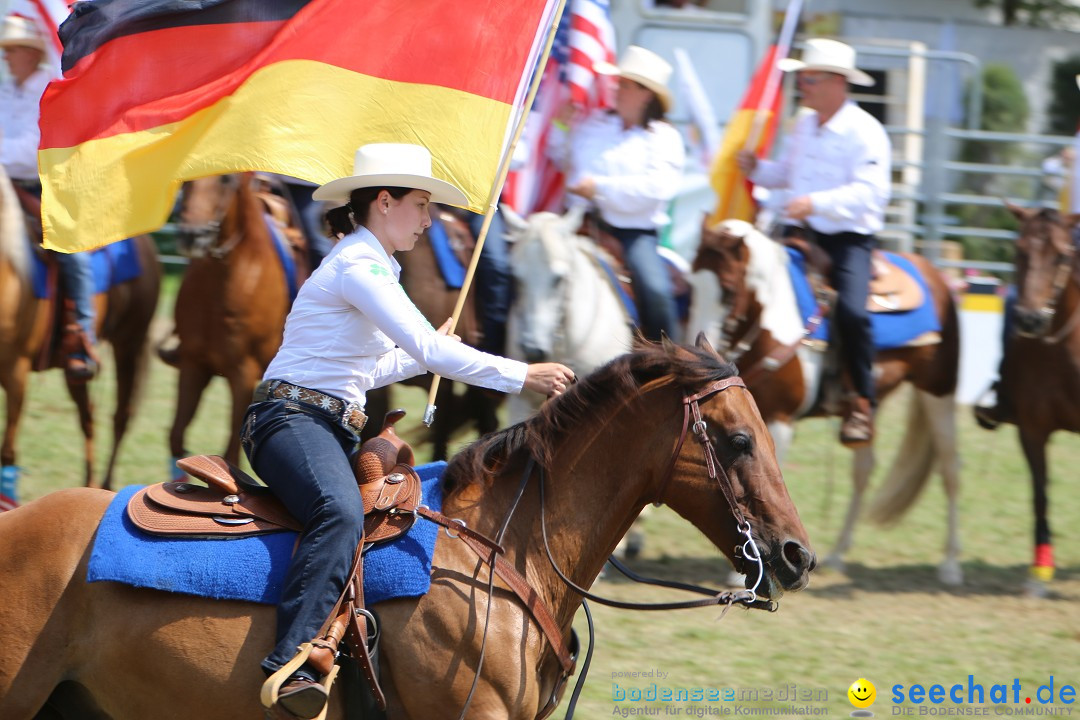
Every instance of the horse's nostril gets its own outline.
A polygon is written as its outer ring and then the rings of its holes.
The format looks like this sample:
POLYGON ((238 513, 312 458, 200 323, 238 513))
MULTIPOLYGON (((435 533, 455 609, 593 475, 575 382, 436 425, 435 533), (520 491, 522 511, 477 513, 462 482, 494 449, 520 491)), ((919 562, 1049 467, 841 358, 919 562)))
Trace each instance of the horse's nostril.
POLYGON ((790 566, 798 571, 812 571, 816 565, 816 556, 797 541, 786 541, 783 547, 783 556, 790 566))

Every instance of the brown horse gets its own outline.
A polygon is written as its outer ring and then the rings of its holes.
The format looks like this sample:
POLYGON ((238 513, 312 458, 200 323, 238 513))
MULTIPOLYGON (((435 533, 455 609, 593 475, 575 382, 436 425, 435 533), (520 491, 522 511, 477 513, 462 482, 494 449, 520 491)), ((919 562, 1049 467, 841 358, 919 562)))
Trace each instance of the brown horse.
MULTIPOLYGON (((48 338, 50 302, 35 298, 31 278, 31 251, 21 208, 7 175, 0 169, 0 383, 6 394, 6 422, 0 456, 0 463, 7 473, 17 473, 16 439, 26 394, 26 387, 35 359, 42 354, 48 338)), ((106 489, 111 488, 119 448, 133 414, 141 383, 145 375, 148 331, 157 305, 161 275, 155 246, 150 236, 139 236, 135 241, 142 272, 138 278, 119 284, 94 298, 98 322, 97 336, 112 345, 116 377, 116 406, 113 417, 113 443, 102 485, 106 489)), ((80 427, 84 438, 85 481, 88 486, 94 485, 93 408, 87 383, 67 382, 68 390, 78 409, 80 427)))
POLYGON ((1012 412, 1008 419, 1017 425, 1021 444, 1032 477, 1035 520, 1035 560, 1032 568, 1033 590, 1053 577, 1052 538, 1047 516, 1048 467, 1045 448, 1051 434, 1058 429, 1080 433, 1080 360, 1080 262, 1073 236, 1080 215, 1061 217, 1056 211, 1045 209, 1024 209, 1009 205, 1021 224, 1015 258, 1017 298, 1015 309, 1015 330, 1006 345, 1000 392, 1004 406, 1012 412))
MULTIPOLYGON (((224 456, 234 464, 240 462, 238 429, 255 387, 281 343, 285 319, 291 305, 290 290, 269 223, 275 223, 291 242, 301 237, 299 222, 285 199, 266 190, 254 172, 204 178, 185 183, 181 196, 178 240, 181 252, 191 258, 175 303, 175 330, 180 342, 174 357, 167 360, 179 369, 178 400, 168 443, 174 459, 185 455, 184 435, 196 412, 204 390, 216 374, 228 380, 231 397, 228 443, 224 456)), ((306 251, 294 252, 297 285, 307 277, 306 251)))
MULTIPOLYGON (((803 342, 807 326, 798 314, 788 269, 786 249, 745 222, 728 220, 715 226, 703 225, 702 239, 694 263, 694 292, 690 331, 705 331, 740 368, 772 432, 782 458, 792 439, 794 420, 811 415, 840 414, 843 402, 836 397, 839 383, 822 383, 821 376, 827 359, 824 349, 803 342)), ((906 380, 914 386, 905 435, 886 482, 870 511, 879 522, 895 521, 914 503, 935 465, 942 474, 948 501, 945 558, 938 575, 945 584, 961 584, 963 575, 958 558, 957 504, 959 476, 954 394, 958 375, 959 347, 958 318, 947 284, 929 262, 919 256, 904 255, 926 279, 940 326, 939 341, 880 351, 875 358, 876 396, 883 399, 906 380)), ((839 538, 826 563, 842 569, 844 553, 851 547, 854 526, 874 465, 873 447, 854 449, 853 475, 854 491, 839 538)))
MULTIPOLYGON (((708 348, 691 349, 667 345, 646 347, 619 358, 578 383, 528 421, 480 440, 455 457, 446 470, 444 512, 493 538, 513 505, 530 455, 544 471, 531 474, 503 539, 506 559, 525 575, 553 616, 565 642, 582 599, 555 574, 554 563, 576 584, 589 587, 622 534, 646 503, 662 500, 693 524, 734 561, 744 541, 735 515, 743 516, 763 560, 761 597, 804 587, 815 562, 806 533, 786 490, 768 433, 749 393, 732 376, 735 370, 708 348)), ((112 583, 85 583, 94 530, 113 494, 83 489, 60 491, 0 517, 0 545, 19 544, 23 551, 0 554, 6 601, 0 604, 0 718, 26 720, 43 711, 50 718, 108 717, 113 720, 259 717, 260 660, 274 642, 274 607, 175 595, 112 583)), ((440 533, 435 550, 431 589, 424 597, 385 602, 374 607, 382 622, 382 679, 392 719, 454 717, 466 703, 486 635, 486 657, 470 707, 471 717, 535 719, 559 692, 562 668, 527 608, 501 585, 489 597, 487 565, 464 544, 440 533)), ((343 710, 335 692, 329 717, 342 718, 343 710)))
MULTIPOLYGON (((443 377, 436 398, 437 411, 430 432, 433 459, 446 459, 451 436, 465 422, 474 422, 478 433, 482 435, 496 430, 500 425, 495 411, 503 396, 491 391, 467 384, 459 395, 455 393, 455 383, 443 377)), ((432 325, 438 327, 452 315, 460 290, 448 286, 438 265, 429 235, 425 232, 412 250, 395 255, 402 269, 401 283, 406 293, 432 325)), ((475 244, 468 225, 454 210, 432 206, 449 238, 452 247, 465 264, 475 244)), ((479 346, 482 338, 475 300, 475 291, 471 291, 466 298, 455 332, 466 343, 475 347, 479 346)), ((369 417, 381 418, 389 408, 389 387, 368 391, 366 410, 369 417)), ((429 388, 433 376, 426 373, 401 383, 407 385, 429 388)), ((372 423, 365 429, 365 438, 378 432, 377 423, 372 423)))

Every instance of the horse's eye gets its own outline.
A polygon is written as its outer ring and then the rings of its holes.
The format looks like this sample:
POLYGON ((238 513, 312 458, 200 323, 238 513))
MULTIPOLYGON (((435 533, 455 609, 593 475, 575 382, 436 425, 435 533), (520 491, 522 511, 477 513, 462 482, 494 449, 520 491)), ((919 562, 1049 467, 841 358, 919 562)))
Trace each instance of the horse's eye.
POLYGON ((735 433, 728 437, 731 448, 736 452, 742 454, 749 453, 753 447, 753 443, 751 438, 748 434, 742 433, 735 433))

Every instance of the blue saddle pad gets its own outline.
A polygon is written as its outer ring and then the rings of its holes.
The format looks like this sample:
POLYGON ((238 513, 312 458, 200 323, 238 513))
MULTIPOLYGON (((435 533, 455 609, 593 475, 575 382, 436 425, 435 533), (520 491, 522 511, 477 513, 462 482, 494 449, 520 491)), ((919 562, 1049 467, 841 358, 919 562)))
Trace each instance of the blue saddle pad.
MULTIPOLYGON (((137 249, 132 238, 128 238, 89 252, 94 279, 94 293, 101 293, 118 284, 132 280, 140 276, 142 271, 137 249)), ((48 295, 45 263, 38 253, 32 253, 33 261, 33 288, 36 299, 45 299, 48 295)))
MULTIPOLYGON (((931 291, 920 271, 907 259, 895 253, 885 252, 888 260, 917 281, 923 290, 924 300, 919 307, 906 311, 882 313, 871 313, 871 323, 875 346, 878 351, 901 347, 927 332, 939 332, 941 327, 933 305, 931 291)), ((791 248, 786 248, 790 258, 788 267, 800 314, 805 324, 817 310, 817 303, 806 275, 805 261, 801 253, 791 248)), ((810 335, 810 339, 829 341, 828 323, 821 323, 810 335)))
POLYGON ((463 286, 466 273, 466 268, 460 261, 450 245, 449 237, 442 223, 437 218, 431 217, 431 225, 427 231, 427 235, 443 278, 449 289, 459 289, 463 286))
POLYGON ((594 255, 597 262, 604 271, 608 281, 613 287, 621 301, 631 321, 636 328, 641 325, 640 317, 636 305, 632 297, 627 293, 610 262, 599 253, 594 255))
POLYGON ((298 293, 297 270, 292 250, 284 234, 272 217, 267 213, 264 218, 274 243, 275 250, 284 270, 289 291, 290 302, 294 301, 298 293))
MULTIPOLYGON (((281 532, 235 539, 178 539, 148 535, 137 529, 128 517, 125 509, 129 500, 141 486, 129 486, 118 493, 109 506, 98 528, 88 568, 87 582, 110 581, 140 587, 212 598, 275 604, 279 602, 297 534, 293 532, 281 532)), ((377 545, 366 552, 364 568, 365 602, 370 605, 394 598, 423 596, 430 587, 431 563, 439 527, 420 517, 406 534, 393 541, 377 545)), ((434 510, 442 509, 441 477, 447 463, 437 462, 415 468, 422 481, 422 502, 434 510)))

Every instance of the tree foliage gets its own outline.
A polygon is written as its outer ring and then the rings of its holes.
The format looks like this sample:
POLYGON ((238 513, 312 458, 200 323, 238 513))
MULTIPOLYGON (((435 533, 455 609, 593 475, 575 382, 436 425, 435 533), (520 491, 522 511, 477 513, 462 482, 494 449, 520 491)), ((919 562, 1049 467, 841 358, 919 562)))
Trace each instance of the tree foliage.
POLYGON ((1002 21, 1005 26, 1026 26, 1039 28, 1064 29, 1076 26, 1080 21, 1080 7, 1072 0, 974 0, 976 7, 999 7, 1002 12, 1002 21))
POLYGON ((1047 113, 1047 134, 1072 135, 1076 133, 1080 122, 1080 91, 1076 79, 1080 72, 1080 55, 1074 55, 1054 64, 1051 77, 1051 101, 1047 113))

